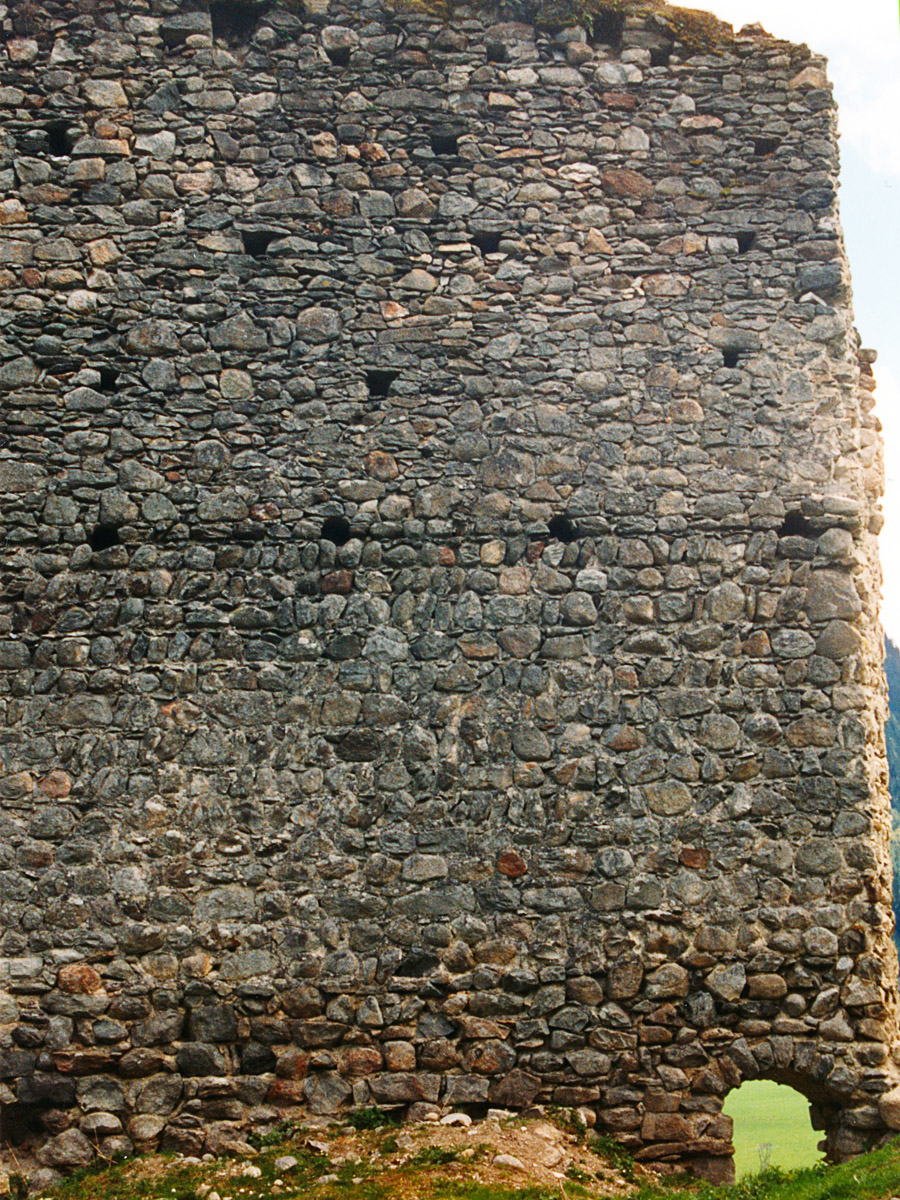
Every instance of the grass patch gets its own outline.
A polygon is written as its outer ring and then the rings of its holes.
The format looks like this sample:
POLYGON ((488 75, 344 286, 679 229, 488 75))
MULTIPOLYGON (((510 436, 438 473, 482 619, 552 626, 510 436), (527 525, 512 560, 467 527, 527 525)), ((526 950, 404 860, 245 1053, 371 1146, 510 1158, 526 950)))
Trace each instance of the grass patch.
POLYGON ((612 1166, 629 1182, 633 1181, 635 1173, 635 1162, 629 1153, 611 1136, 604 1134, 592 1134, 591 1143, 593 1149, 607 1159, 612 1166))
POLYGON ((459 1156, 459 1150, 436 1146, 429 1146, 418 1151, 410 1161, 410 1166, 416 1167, 441 1166, 456 1161, 459 1156))
POLYGON ((559 1190, 536 1187, 528 1187, 519 1189, 499 1187, 495 1185, 454 1180, 450 1181, 440 1180, 435 1182, 429 1194, 436 1200, 560 1200, 559 1190))
POLYGON ((680 1197, 690 1200, 889 1200, 900 1192, 900 1142, 896 1138, 889 1145, 846 1163, 835 1166, 821 1164, 798 1171, 785 1171, 775 1168, 746 1177, 731 1187, 716 1187, 673 1179, 668 1187, 664 1181, 640 1187, 630 1194, 629 1200, 675 1200, 680 1197))
POLYGON ((248 1134, 247 1139, 248 1143, 258 1150, 274 1147, 282 1145, 297 1133, 297 1125, 291 1121, 283 1121, 265 1133, 261 1133, 253 1131, 248 1134))
POLYGON ((734 1120, 735 1165, 738 1179, 774 1167, 783 1170, 796 1170, 814 1166, 822 1158, 817 1146, 820 1136, 811 1127, 808 1101, 791 1087, 764 1080, 754 1080, 745 1083, 727 1097, 723 1111, 734 1120))
POLYGON ((347 1117, 346 1123, 358 1131, 373 1130, 388 1126, 397 1126, 399 1123, 397 1119, 376 1106, 372 1106, 356 1110, 347 1117))

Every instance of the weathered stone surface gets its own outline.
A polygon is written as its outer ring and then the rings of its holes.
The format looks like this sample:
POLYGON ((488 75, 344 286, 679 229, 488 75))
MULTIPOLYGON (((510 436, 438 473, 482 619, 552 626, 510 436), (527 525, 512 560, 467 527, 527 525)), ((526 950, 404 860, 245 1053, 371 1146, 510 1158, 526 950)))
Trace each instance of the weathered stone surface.
POLYGON ((835 208, 836 150, 822 60, 756 32, 718 29, 710 53, 630 7, 620 50, 578 28, 550 31, 474 9, 459 29, 428 13, 315 1, 310 19, 278 5, 244 6, 248 28, 222 28, 229 14, 117 0, 53 15, 57 34, 8 38, 1 96, 8 153, 0 213, 3 578, 0 641, 4 730, 0 828, 4 939, 0 971, 0 1103, 18 1106, 57 1170, 79 1162, 86 1138, 107 1156, 156 1145, 191 1155, 231 1149, 283 1107, 333 1116, 351 1104, 402 1106, 421 1116, 450 1105, 586 1104, 642 1158, 722 1176, 730 1133, 715 1110, 740 1079, 784 1071, 822 1095, 830 1150, 849 1154, 886 1131, 896 1062, 877 636, 878 429, 872 409, 871 354, 858 352, 835 208))
POLYGON ((39 1161, 45 1166, 65 1168, 82 1167, 88 1165, 94 1157, 94 1151, 88 1138, 80 1130, 72 1128, 64 1131, 49 1139, 38 1152, 39 1161))

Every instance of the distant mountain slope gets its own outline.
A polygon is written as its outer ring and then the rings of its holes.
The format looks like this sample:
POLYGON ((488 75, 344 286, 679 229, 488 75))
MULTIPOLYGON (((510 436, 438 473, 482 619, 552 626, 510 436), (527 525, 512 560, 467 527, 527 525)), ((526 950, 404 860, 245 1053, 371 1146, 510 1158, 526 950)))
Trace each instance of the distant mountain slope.
MULTIPOLYGON (((889 787, 892 807, 893 831, 891 847, 893 870, 893 903, 896 925, 900 928, 900 649, 886 636, 885 641, 885 670, 889 692, 889 712, 885 730, 886 745, 889 770, 889 787)), ((900 935, 895 927, 895 940, 900 951, 900 935)))

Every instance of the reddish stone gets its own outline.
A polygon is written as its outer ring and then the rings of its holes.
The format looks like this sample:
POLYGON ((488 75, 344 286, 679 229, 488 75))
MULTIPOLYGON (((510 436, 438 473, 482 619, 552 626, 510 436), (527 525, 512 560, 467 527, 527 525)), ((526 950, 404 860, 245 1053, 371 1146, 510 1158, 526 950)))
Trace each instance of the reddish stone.
POLYGON ((388 1070, 394 1072, 407 1072, 414 1071, 416 1067, 416 1055, 414 1046, 409 1041, 388 1041, 384 1046, 385 1064, 388 1070))
POLYGON ((443 545, 439 550, 438 555, 439 564, 443 566, 453 566, 456 562, 456 555, 453 549, 443 545))
POLYGON ((507 1043, 498 1039, 472 1042, 466 1049, 463 1062, 469 1072, 487 1075, 497 1074, 511 1069, 515 1061, 515 1053, 507 1043))
POLYGON ((641 1044, 646 1045, 668 1045, 673 1039, 673 1035, 671 1031, 662 1027, 653 1025, 644 1025, 639 1028, 638 1033, 638 1039, 641 1044))
POLYGON ((622 751, 630 751, 641 747, 645 740, 644 735, 637 729, 629 725, 614 726, 614 731, 607 741, 607 745, 612 749, 622 751))
POLYGON ((609 107, 629 110, 635 108, 637 103, 636 97, 630 93, 618 91, 607 91, 602 94, 602 101, 609 107))
POLYGON ((115 1069, 116 1064, 120 1056, 115 1052, 99 1050, 89 1050, 74 1052, 63 1051, 54 1053, 52 1057, 54 1065, 60 1073, 69 1075, 82 1076, 111 1071, 115 1069))
POLYGON ((637 690, 639 685, 638 678, 636 673, 633 668, 625 667, 617 667, 614 672, 615 682, 618 688, 628 690, 637 690))
POLYGON ((59 970, 57 978, 57 984, 61 990, 71 994, 93 994, 99 991, 103 986, 101 977, 97 971, 86 963, 68 964, 59 970))
POLYGON ((292 1048, 285 1051, 278 1056, 275 1069, 276 1074, 281 1078, 288 1079, 302 1079, 306 1075, 310 1059, 310 1055, 298 1049, 292 1048))
POLYGON ((373 1074, 382 1070, 383 1065, 381 1052, 377 1048, 370 1046, 351 1047, 343 1052, 340 1058, 339 1069, 341 1074, 356 1077, 361 1077, 373 1074))
POLYGON ((52 798, 64 798, 70 794, 72 782, 70 776, 63 770, 54 770, 38 782, 38 786, 45 795, 52 798))
POLYGON ((396 460, 391 454, 378 450, 371 450, 365 459, 365 465, 368 472, 373 478, 383 482, 390 482, 399 476, 400 470, 396 460))
POLYGON ((323 594, 347 594, 352 590, 353 582, 353 573, 347 569, 326 573, 321 580, 321 590, 323 594))
POLYGON ((55 857, 54 853, 50 846, 45 843, 32 843, 31 845, 20 848, 16 856, 17 864, 25 869, 43 869, 51 865, 55 857))
POLYGON ((293 1079, 284 1079, 278 1078, 273 1083, 267 1095, 267 1102, 277 1106, 301 1104, 305 1101, 302 1081, 293 1079))
POLYGON ((652 182, 644 176, 628 168, 611 168, 602 173, 601 180, 604 190, 618 197, 640 199, 651 195, 655 189, 652 182))
POLYGON ((704 848, 683 847, 679 855, 679 860, 683 866, 695 869, 703 869, 708 866, 710 855, 708 850, 704 848))
POLYGON ((502 874, 510 878, 517 878, 527 873, 528 869, 526 862, 519 854, 514 851, 510 850, 501 853, 498 858, 497 863, 497 870, 502 874))
POLYGON ((366 161, 374 163, 388 160, 389 156, 387 152, 381 144, 369 142, 361 142, 358 147, 361 157, 366 161))
POLYGON ((120 1060, 118 1066, 118 1073, 124 1078, 132 1079, 146 1077, 162 1071, 165 1067, 167 1062, 166 1056, 162 1052, 146 1048, 139 1047, 127 1052, 120 1060))

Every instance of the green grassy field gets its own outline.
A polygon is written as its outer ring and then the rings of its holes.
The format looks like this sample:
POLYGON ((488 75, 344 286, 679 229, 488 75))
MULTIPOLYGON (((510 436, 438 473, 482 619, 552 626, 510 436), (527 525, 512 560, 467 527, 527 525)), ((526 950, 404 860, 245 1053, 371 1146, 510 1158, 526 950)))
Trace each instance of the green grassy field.
POLYGON ((734 1119, 735 1164, 738 1179, 768 1166, 789 1170, 810 1167, 822 1158, 816 1146, 822 1135, 811 1128, 808 1103, 802 1095, 790 1087, 767 1081, 749 1081, 728 1096, 723 1110, 734 1119))

